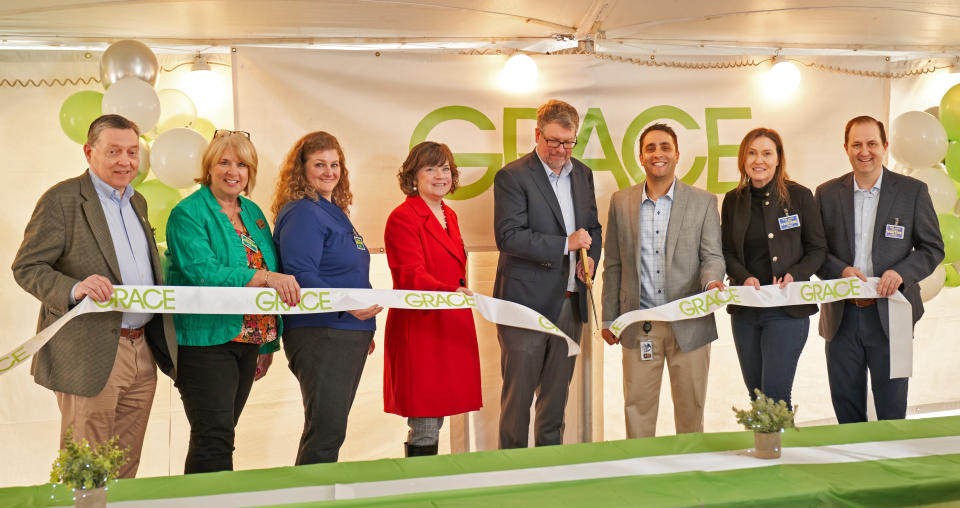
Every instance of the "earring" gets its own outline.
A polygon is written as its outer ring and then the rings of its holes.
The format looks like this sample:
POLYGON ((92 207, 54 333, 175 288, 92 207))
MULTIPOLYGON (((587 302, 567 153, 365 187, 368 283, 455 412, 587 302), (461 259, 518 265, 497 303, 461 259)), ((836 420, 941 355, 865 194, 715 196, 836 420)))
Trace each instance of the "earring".
POLYGON ((416 184, 413 185, 413 190, 416 192, 418 189, 416 184))

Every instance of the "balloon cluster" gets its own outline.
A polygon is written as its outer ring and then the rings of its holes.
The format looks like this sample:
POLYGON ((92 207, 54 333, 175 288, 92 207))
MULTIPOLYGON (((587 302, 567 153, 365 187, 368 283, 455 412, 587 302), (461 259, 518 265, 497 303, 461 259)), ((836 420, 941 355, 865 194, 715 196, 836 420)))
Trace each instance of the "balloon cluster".
POLYGON ((132 184, 147 200, 150 220, 155 229, 158 242, 164 242, 166 222, 170 212, 180 199, 179 189, 194 186, 194 179, 200 175, 200 162, 204 151, 215 130, 213 123, 197 116, 197 109, 193 101, 182 91, 174 89, 155 90, 160 67, 156 55, 143 43, 133 40, 123 40, 110 45, 100 59, 100 78, 105 91, 81 91, 73 94, 66 99, 60 109, 60 124, 63 131, 74 142, 85 143, 90 124, 102 114, 118 114, 136 123, 141 131, 139 172, 132 184), (145 180, 152 169, 156 180, 145 180))
POLYGON ((960 84, 949 89, 941 100, 939 107, 932 107, 923 112, 912 111, 901 114, 891 123, 891 153, 898 162, 894 170, 926 182, 938 219, 945 247, 945 258, 932 274, 920 282, 922 300, 927 301, 937 296, 944 287, 960 287, 960 216, 960 201, 957 196, 960 191, 960 84))

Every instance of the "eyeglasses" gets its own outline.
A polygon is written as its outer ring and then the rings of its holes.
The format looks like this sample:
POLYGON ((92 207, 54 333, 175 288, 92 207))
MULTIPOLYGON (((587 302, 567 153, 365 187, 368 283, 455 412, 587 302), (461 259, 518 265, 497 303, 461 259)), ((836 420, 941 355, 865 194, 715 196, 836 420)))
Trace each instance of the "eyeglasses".
POLYGON ((546 138, 544 138, 546 145, 550 148, 555 148, 562 147, 566 149, 571 149, 575 147, 577 143, 577 140, 571 141, 564 141, 546 138))
POLYGON ((216 129, 213 137, 227 136, 235 134, 239 134, 245 136, 248 140, 251 137, 249 132, 245 131, 238 131, 223 129, 216 129))

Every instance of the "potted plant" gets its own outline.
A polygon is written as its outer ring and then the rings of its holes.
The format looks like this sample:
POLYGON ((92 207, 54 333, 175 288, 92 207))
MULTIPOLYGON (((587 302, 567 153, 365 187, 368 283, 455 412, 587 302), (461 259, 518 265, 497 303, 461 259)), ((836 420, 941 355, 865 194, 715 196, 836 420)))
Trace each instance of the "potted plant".
POLYGON ((754 389, 756 397, 752 400, 750 409, 740 410, 735 407, 732 408, 737 417, 737 421, 746 429, 754 432, 755 443, 754 456, 766 459, 779 458, 781 454, 781 433, 784 429, 794 427, 794 419, 796 407, 791 411, 784 400, 774 401, 762 393, 759 389, 754 389))
POLYGON ((85 438, 78 442, 73 441, 72 428, 67 431, 64 441, 64 445, 53 464, 50 477, 51 483, 61 483, 72 489, 76 507, 106 506, 107 483, 111 480, 116 480, 121 466, 126 462, 126 450, 117 446, 118 440, 116 436, 108 441, 91 446, 85 438))

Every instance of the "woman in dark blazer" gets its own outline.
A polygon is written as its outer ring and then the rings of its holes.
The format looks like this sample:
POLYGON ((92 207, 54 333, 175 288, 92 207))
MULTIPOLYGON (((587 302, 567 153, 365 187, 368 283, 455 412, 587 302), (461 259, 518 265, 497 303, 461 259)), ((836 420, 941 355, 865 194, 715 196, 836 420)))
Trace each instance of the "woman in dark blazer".
MULTIPOLYGON (((777 132, 771 129, 758 128, 749 132, 740 144, 738 158, 740 177, 739 186, 726 194, 722 206, 722 244, 730 284, 758 287, 769 284, 779 284, 781 288, 794 281, 806 281, 822 264, 827 253, 822 220, 810 190, 788 179, 782 140, 777 132)), ((745 384, 752 398, 756 389, 775 400, 784 400, 791 407, 791 392, 798 361, 808 335, 809 316, 817 312, 816 304, 767 308, 729 306, 734 339, 745 384)))
MULTIPOLYGON (((445 416, 478 410, 481 406, 479 355, 472 310, 423 310, 389 309, 385 332, 384 399, 385 411, 407 417, 410 428, 406 445, 406 456, 437 454, 440 427, 445 416)), ((451 151, 446 145, 427 141, 413 147, 398 174, 401 189, 408 198, 389 215, 385 230, 386 253, 395 289, 457 292, 474 295, 465 285, 466 255, 455 212, 441 200, 458 186, 458 174, 451 151)))
MULTIPOLYGON (((278 251, 282 271, 295 277, 300 286, 306 288, 370 288, 369 275, 370 255, 360 234, 350 221, 348 208, 352 201, 346 162, 338 139, 325 132, 312 132, 298 140, 288 154, 281 168, 272 209, 276 219, 274 238, 278 251)), ((286 330, 282 339, 291 370, 299 380, 304 404, 305 422, 296 459, 297 465, 337 461, 346 434, 348 418, 358 387, 367 356, 374 350, 375 315, 383 309, 377 304, 367 308, 348 311, 284 316, 286 330)))

